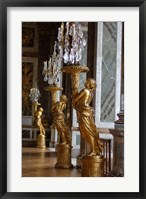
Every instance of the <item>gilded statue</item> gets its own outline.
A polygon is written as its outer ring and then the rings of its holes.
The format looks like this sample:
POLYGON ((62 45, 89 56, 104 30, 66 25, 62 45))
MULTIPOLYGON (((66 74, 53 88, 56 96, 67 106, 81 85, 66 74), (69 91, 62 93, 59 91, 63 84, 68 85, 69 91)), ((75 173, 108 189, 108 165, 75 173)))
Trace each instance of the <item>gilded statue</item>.
POLYGON ((59 135, 60 135, 60 144, 69 144, 70 146, 71 142, 71 136, 69 135, 67 126, 65 122, 65 116, 64 111, 66 107, 66 104, 68 100, 66 96, 67 95, 61 95, 60 99, 61 100, 53 104, 52 108, 53 118, 53 122, 57 130, 59 135))
POLYGON ((40 135, 45 135, 45 130, 42 123, 42 118, 43 108, 41 107, 39 107, 35 114, 35 118, 36 124, 40 131, 40 135))
POLYGON ((96 83, 94 79, 90 78, 88 78, 85 83, 85 88, 83 89, 73 97, 73 107, 76 109, 77 113, 77 117, 79 125, 79 128, 81 135, 90 146, 90 151, 88 155, 91 156, 99 155, 101 154, 102 146, 99 139, 99 134, 96 126, 94 122, 94 111, 90 104, 93 98, 93 92, 96 88, 96 83))

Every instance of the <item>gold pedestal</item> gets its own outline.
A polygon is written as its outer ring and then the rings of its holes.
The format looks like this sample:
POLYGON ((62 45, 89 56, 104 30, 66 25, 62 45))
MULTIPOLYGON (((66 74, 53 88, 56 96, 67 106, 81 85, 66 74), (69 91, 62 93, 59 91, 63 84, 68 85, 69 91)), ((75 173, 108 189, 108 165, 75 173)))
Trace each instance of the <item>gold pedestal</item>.
POLYGON ((74 66, 70 66, 62 67, 62 72, 68 73, 71 74, 72 91, 72 94, 73 96, 78 93, 79 83, 79 77, 80 73, 84 72, 88 72, 89 70, 89 68, 85 66, 72 65, 74 66))
POLYGON ((61 91, 64 89, 62 88, 57 86, 51 85, 53 86, 49 85, 51 86, 45 88, 46 91, 50 91, 52 96, 52 105, 57 102, 57 91, 61 91))
POLYGON ((69 169, 73 168, 73 165, 71 163, 71 149, 72 147, 70 145, 66 144, 58 144, 57 147, 57 163, 55 164, 55 168, 58 168, 69 169))
MULTIPOLYGON (((59 87, 56 85, 49 85, 49 86, 44 88, 45 90, 51 92, 51 99, 52 97, 51 102, 52 107, 57 101, 57 93, 58 91, 62 91, 64 89, 60 87, 59 87)), ((51 144, 53 145, 53 148, 57 142, 57 140, 55 140, 55 128, 53 124, 52 123, 52 127, 54 127, 54 130, 53 135, 51 131, 51 137, 52 139, 53 137, 53 141, 51 138, 51 144)))
POLYGON ((45 135, 39 134, 38 136, 37 143, 37 147, 40 148, 46 148, 45 135))
POLYGON ((82 161, 81 176, 84 177, 103 177, 104 175, 104 157, 102 156, 87 156, 87 155, 83 157, 82 161))

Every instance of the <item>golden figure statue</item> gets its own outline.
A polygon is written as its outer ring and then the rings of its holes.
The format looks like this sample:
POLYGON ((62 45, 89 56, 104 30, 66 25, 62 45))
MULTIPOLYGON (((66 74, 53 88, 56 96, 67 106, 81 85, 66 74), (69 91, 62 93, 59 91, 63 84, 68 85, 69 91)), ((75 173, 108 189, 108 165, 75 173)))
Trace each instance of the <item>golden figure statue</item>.
POLYGON ((67 95, 63 95, 60 97, 60 101, 57 102, 52 105, 53 121, 54 124, 58 132, 58 135, 59 133, 61 139, 60 144, 69 144, 70 146, 71 142, 71 138, 68 132, 67 125, 66 127, 65 121, 65 117, 64 112, 63 112, 66 107, 67 100, 68 100, 66 96, 67 95))
POLYGON ((45 135, 45 130, 42 123, 42 118, 43 108, 41 107, 39 107, 35 114, 35 118, 36 124, 40 131, 40 135, 45 135))
POLYGON ((76 109, 77 113, 77 117, 78 119, 80 132, 82 137, 89 143, 90 147, 90 151, 88 155, 90 156, 94 156, 102 154, 101 153, 101 144, 99 140, 99 134, 97 130, 96 126, 94 123, 94 111, 90 104, 93 98, 93 92, 96 88, 96 83, 94 79, 90 78, 88 78, 85 83, 85 88, 75 95, 73 99, 73 107, 76 109))

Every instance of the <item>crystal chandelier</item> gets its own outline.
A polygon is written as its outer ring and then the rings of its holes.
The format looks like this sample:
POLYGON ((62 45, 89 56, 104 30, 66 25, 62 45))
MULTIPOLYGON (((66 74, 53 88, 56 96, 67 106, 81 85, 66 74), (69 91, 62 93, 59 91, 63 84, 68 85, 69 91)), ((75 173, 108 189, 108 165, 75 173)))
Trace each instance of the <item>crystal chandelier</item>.
POLYGON ((40 96, 40 92, 38 88, 31 88, 30 90, 30 94, 29 95, 30 99, 33 103, 38 102, 40 96))
POLYGON ((48 84, 51 86, 57 86, 57 84, 59 81, 59 75, 61 72, 61 68, 63 64, 63 63, 67 65, 79 65, 79 61, 81 60, 82 56, 82 50, 83 52, 85 45, 86 47, 86 41, 83 34, 80 23, 76 22, 69 22, 63 23, 62 21, 61 27, 58 28, 58 34, 57 41, 55 41, 53 55, 51 56, 50 57, 49 61, 44 61, 44 65, 42 73, 43 76, 44 74, 44 81, 48 81, 48 84))
POLYGON ((68 65, 79 65, 79 61, 81 60, 82 56, 82 50, 83 52, 85 45, 86 47, 86 41, 84 37, 84 35, 82 31, 81 26, 79 22, 67 22, 66 24, 62 23, 60 28, 58 28, 58 38, 57 36, 58 42, 58 48, 59 58, 64 60, 63 61, 63 62, 68 65))
POLYGON ((30 95, 29 93, 30 100, 31 100, 34 107, 34 112, 38 111, 37 110, 37 106, 42 104, 38 103, 39 98, 41 94, 40 93, 39 89, 34 87, 35 88, 31 88, 30 91, 30 95))
POLYGON ((57 42, 55 41, 54 47, 54 51, 52 57, 51 55, 49 61, 45 61, 44 64, 43 72, 42 73, 44 76, 44 81, 48 81, 48 84, 51 85, 57 85, 57 83, 59 80, 59 75, 61 72, 61 60, 59 56, 56 51, 57 51, 57 42))

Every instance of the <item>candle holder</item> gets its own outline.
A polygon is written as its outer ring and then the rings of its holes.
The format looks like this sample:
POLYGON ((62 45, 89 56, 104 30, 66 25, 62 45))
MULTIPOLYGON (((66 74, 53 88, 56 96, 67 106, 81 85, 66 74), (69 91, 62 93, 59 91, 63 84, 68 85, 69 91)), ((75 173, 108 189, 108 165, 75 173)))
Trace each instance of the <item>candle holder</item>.
POLYGON ((55 41, 54 47, 54 51, 52 57, 51 55, 49 61, 45 61, 44 63, 44 67, 42 73, 42 74, 44 77, 44 81, 48 81, 48 84, 51 86, 49 87, 53 86, 57 86, 57 84, 59 81, 59 76, 61 72, 61 56, 60 58, 59 54, 56 53, 57 49, 57 42, 55 41))

